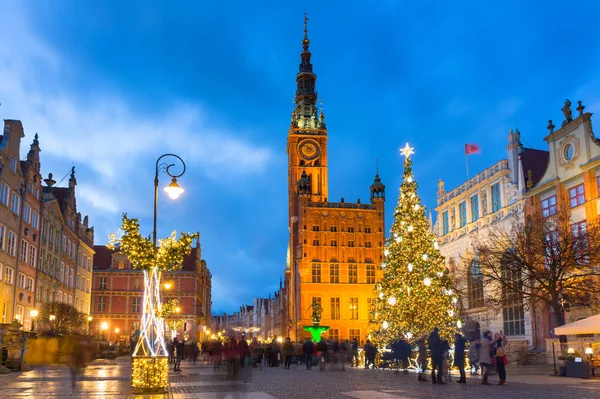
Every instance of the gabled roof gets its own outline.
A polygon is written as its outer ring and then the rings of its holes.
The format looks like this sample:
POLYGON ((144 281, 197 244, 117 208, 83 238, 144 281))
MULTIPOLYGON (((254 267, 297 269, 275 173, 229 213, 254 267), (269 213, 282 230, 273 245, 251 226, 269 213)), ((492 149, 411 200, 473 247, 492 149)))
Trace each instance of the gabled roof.
POLYGON ((532 177, 534 186, 538 184, 543 177, 547 168, 549 160, 549 151, 533 149, 531 148, 522 148, 520 155, 525 179, 528 180, 528 171, 532 170, 532 177))

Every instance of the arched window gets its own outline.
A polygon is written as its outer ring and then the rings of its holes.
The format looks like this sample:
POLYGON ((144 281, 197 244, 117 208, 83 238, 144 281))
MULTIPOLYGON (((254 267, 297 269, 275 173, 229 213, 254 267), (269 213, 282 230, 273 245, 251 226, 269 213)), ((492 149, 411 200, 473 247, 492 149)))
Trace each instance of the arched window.
POLYGON ((468 301, 470 309, 484 306, 483 293, 483 277, 481 271, 481 264, 479 259, 473 259, 469 268, 468 275, 468 301))

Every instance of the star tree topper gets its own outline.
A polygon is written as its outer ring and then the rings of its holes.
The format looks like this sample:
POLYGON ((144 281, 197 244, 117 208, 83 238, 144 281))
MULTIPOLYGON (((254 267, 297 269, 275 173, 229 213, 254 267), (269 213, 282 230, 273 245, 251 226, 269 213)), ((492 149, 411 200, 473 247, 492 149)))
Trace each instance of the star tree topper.
POLYGON ((409 158, 411 154, 414 154, 413 148, 410 147, 408 143, 406 143, 406 145, 404 148, 400 149, 400 153, 407 158, 409 158))

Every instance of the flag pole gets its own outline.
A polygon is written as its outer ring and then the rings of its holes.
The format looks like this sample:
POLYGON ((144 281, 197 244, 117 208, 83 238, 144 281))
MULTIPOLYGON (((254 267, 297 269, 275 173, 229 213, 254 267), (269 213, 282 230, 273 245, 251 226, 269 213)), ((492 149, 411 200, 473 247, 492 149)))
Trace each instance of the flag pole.
POLYGON ((468 154, 465 148, 465 153, 466 169, 466 177, 468 181, 469 178, 468 161, 468 154))

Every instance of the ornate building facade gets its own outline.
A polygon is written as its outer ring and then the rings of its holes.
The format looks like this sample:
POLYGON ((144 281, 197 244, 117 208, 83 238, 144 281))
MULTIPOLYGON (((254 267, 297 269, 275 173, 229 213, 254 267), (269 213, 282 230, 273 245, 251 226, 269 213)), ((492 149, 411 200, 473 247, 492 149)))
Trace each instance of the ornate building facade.
POLYGON ((317 110, 316 76, 313 69, 305 19, 304 37, 302 43, 301 61, 296 79, 295 103, 287 139, 288 172, 289 224, 290 237, 288 262, 285 274, 285 292, 287 314, 282 317, 283 329, 294 341, 310 336, 302 327, 313 324, 310 307, 314 303, 320 304, 323 310, 321 324, 331 327, 327 334, 331 338, 345 339, 356 337, 363 341, 369 330, 368 323, 375 282, 381 278, 380 264, 384 242, 384 214, 385 188, 377 174, 371 188, 371 203, 367 204, 345 202, 343 198, 338 202, 329 202, 328 156, 327 152, 328 132, 323 111, 317 110))
MULTIPOLYGON (((543 139, 548 143, 549 161, 544 173, 534 180, 528 193, 525 211, 526 215, 540 214, 545 217, 554 214, 563 204, 571 210, 571 227, 574 232, 585 231, 589 224, 598 222, 600 211, 600 140, 593 134, 591 119, 592 114, 584 112, 585 108, 579 100, 577 109, 578 115, 573 119, 570 100, 567 100, 563 108, 564 120, 558 129, 549 121, 549 134, 543 139)), ((540 343, 551 337, 553 328, 557 326, 551 309, 540 309, 534 323, 534 333, 540 343)), ((566 324, 597 313, 598 309, 587 306, 570 306, 566 303, 563 310, 566 324)))
MULTIPOLYGON (((91 329, 93 333, 102 334, 111 341, 118 340, 128 344, 130 338, 139 332, 140 326, 144 285, 143 272, 132 268, 126 256, 117 251, 111 251, 105 246, 94 246, 95 254, 93 263, 92 310, 93 319, 91 329), (101 329, 104 322, 108 328, 105 332, 101 329)), ((199 238, 190 255, 186 256, 181 270, 163 274, 162 294, 164 304, 171 299, 179 300, 180 313, 169 315, 169 319, 180 320, 180 326, 174 332, 184 338, 191 340, 203 340, 211 322, 211 285, 212 277, 205 260, 201 258, 199 238)))
POLYGON ((472 338, 485 329, 496 331, 502 330, 510 339, 512 346, 519 343, 529 346, 532 341, 532 327, 531 318, 521 302, 507 304, 500 310, 489 306, 489 293, 484 286, 479 260, 472 250, 473 239, 485 239, 487 229, 491 226, 509 228, 515 220, 523 220, 526 189, 532 186, 532 182, 543 174, 548 156, 547 152, 523 147, 520 138, 520 132, 511 130, 508 136, 508 158, 499 161, 494 165, 477 174, 458 187, 450 191, 446 191, 442 179, 438 182, 437 215, 434 231, 439 236, 440 252, 446 259, 448 268, 454 275, 458 289, 461 293, 461 305, 466 322, 467 335, 471 334, 472 338))

